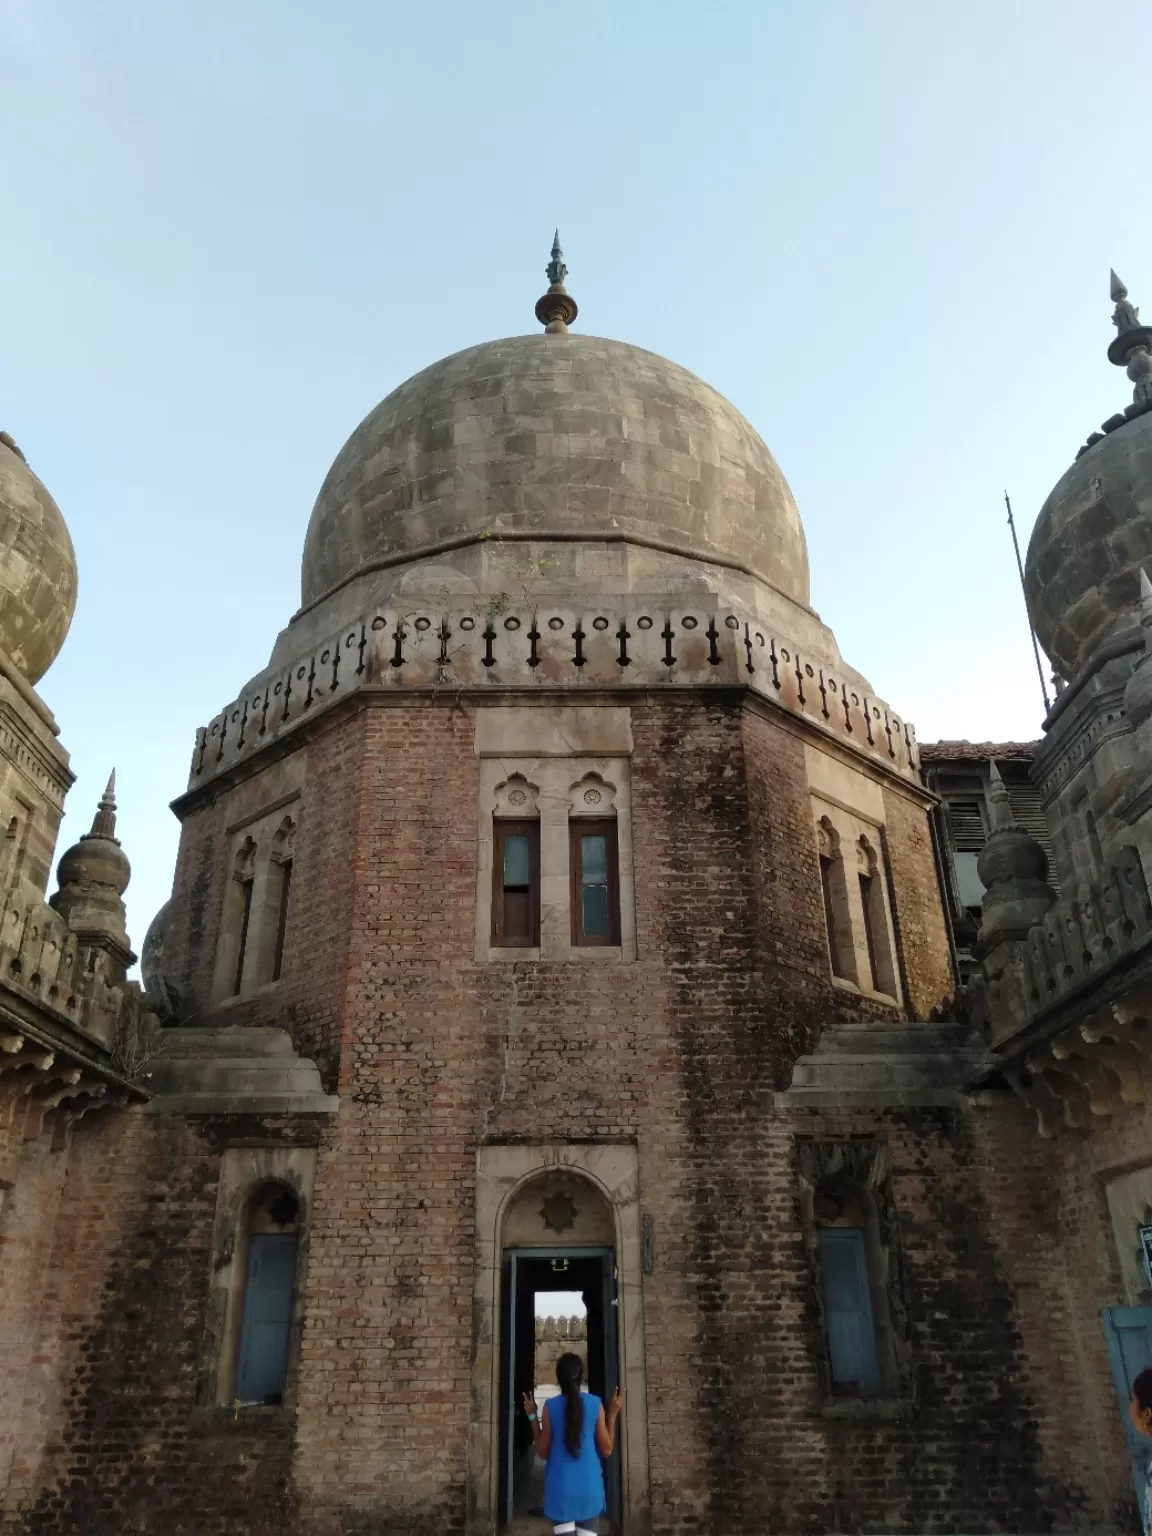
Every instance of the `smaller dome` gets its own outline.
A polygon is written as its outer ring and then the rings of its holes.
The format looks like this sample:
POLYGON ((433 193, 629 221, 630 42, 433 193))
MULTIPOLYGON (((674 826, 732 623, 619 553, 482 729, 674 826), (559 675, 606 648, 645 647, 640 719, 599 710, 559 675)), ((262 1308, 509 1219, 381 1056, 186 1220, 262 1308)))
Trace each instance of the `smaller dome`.
POLYGON ((127 947, 122 896, 130 881, 131 867, 116 836, 115 772, 113 771, 97 809, 90 832, 85 834, 61 856, 57 870, 58 889, 49 902, 75 928, 106 932, 127 947))
POLYGON ((149 926, 140 950, 140 968, 142 980, 147 990, 154 981, 163 980, 164 964, 164 948, 167 932, 171 901, 167 901, 158 910, 149 926))
POLYGON ((85 834, 63 854, 58 865, 57 878, 61 890, 70 886, 85 888, 94 886, 109 887, 119 898, 128 886, 131 875, 130 864, 118 840, 85 834))
POLYGON ((36 684, 57 657, 71 624, 77 597, 77 565, 69 532, 59 508, 6 432, 0 434, 0 645, 30 684, 36 684))

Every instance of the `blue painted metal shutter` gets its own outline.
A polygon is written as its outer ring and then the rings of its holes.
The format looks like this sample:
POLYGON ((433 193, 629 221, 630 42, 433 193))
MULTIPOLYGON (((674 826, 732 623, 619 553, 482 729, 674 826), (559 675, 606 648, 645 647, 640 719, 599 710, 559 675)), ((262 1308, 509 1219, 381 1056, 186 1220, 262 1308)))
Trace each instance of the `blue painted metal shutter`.
POLYGON ((854 1387, 861 1397, 876 1396, 881 1388, 865 1246, 865 1234, 861 1228, 824 1228, 819 1233, 823 1281, 823 1295, 833 1384, 837 1387, 854 1387))
POLYGON ((1152 1443, 1136 1432, 1129 1415, 1132 1382, 1141 1370, 1152 1365, 1152 1308, 1138 1307, 1104 1308, 1102 1315, 1127 1449, 1132 1469, 1133 1480, 1142 1517, 1145 1511, 1147 1486, 1146 1471, 1152 1456, 1152 1443))
POLYGON ((244 1402, 261 1402, 281 1396, 285 1381, 297 1258, 297 1236, 293 1234, 253 1234, 250 1239, 248 1273, 245 1293, 239 1362, 235 1396, 244 1402))

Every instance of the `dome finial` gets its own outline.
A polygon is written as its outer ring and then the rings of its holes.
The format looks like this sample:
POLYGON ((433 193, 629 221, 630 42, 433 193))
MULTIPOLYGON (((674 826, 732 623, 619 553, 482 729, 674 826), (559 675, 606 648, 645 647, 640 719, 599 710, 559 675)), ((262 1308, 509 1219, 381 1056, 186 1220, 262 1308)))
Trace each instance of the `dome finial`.
POLYGON ((115 786, 115 769, 113 769, 104 792, 99 803, 88 837, 99 837, 116 842, 116 809, 115 786))
POLYGON ((566 334, 569 326, 576 318, 578 311, 576 303, 567 293, 564 283, 568 270, 565 266, 557 228, 554 235, 550 261, 545 270, 550 286, 547 293, 538 300, 535 307, 536 316, 548 334, 566 334))
POLYGON ((1113 268, 1110 272, 1110 294, 1115 304, 1112 321, 1118 332, 1108 348, 1108 359, 1116 365, 1125 367, 1134 386, 1133 401, 1146 409, 1152 401, 1152 328, 1141 324, 1138 309, 1128 300, 1128 289, 1113 268))

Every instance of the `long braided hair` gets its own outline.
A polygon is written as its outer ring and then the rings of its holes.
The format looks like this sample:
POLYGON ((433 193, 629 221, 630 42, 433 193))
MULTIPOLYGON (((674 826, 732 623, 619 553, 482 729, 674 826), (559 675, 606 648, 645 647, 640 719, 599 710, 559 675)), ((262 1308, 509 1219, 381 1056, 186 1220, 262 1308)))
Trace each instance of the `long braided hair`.
POLYGON ((565 1415, 564 1444, 569 1454, 574 1457, 578 1456, 581 1448, 584 1417, 584 1404, 581 1392, 584 1370, 583 1363, 577 1354, 567 1353, 560 1357, 557 1363, 557 1381, 565 1400, 565 1415))

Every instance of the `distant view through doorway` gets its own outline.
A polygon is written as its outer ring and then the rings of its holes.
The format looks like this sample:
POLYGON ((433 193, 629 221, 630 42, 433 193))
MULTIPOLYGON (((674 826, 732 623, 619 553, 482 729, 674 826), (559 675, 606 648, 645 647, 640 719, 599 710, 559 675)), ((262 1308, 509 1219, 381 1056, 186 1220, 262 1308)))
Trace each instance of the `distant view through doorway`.
MULTIPOLYGON (((579 1355, 585 1363, 585 1387, 590 1392, 605 1400, 618 1384, 616 1268, 612 1248, 505 1248, 501 1353, 501 1502, 505 1530, 518 1536, 550 1530, 543 1516, 544 1468, 535 1455, 530 1427, 521 1405, 524 1393, 533 1392, 539 1405, 558 1392, 555 1369, 558 1358, 568 1351, 579 1355)), ((616 1533, 620 1520, 620 1446, 605 1465, 608 1512, 601 1529, 616 1533)))

